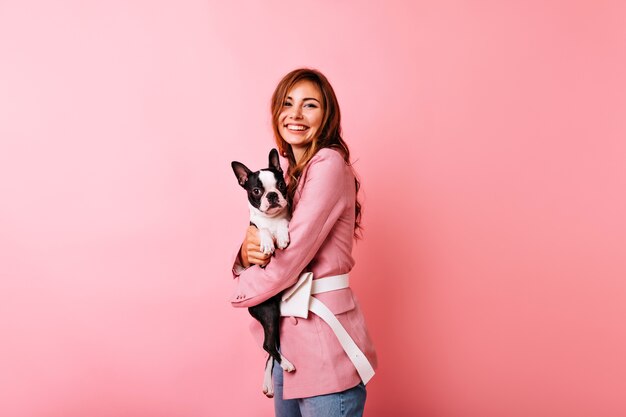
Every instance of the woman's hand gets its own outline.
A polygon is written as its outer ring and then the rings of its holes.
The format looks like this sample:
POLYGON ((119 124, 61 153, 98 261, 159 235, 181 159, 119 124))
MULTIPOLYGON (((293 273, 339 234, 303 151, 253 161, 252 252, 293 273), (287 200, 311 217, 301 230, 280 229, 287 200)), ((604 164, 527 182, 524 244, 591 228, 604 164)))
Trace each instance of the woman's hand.
POLYGON ((247 230, 246 236, 240 250, 240 257, 242 262, 242 266, 246 268, 253 264, 264 266, 268 264, 271 258, 271 254, 264 254, 260 249, 260 238, 258 229, 254 226, 250 225, 247 230))

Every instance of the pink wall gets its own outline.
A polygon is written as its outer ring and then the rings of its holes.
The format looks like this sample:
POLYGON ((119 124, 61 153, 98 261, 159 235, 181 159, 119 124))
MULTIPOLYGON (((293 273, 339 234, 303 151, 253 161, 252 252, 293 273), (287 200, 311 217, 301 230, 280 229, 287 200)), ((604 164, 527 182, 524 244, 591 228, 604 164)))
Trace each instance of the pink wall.
POLYGON ((356 0, 307 2, 253 1, 112 1, 104 2, 3 0, 0 9, 0 415, 15 417, 129 417, 270 416, 272 405, 260 392, 263 355, 248 333, 248 314, 230 307, 229 261, 246 225, 246 204, 228 164, 235 158, 260 167, 272 145, 267 108, 272 89, 285 72, 302 65, 322 69, 334 84, 343 109, 345 134, 363 181, 366 239, 358 244, 353 281, 379 350, 381 369, 369 387, 368 416, 497 417, 626 416, 623 393, 626 376, 626 255, 626 93, 626 9, 621 1, 534 2, 392 1, 364 3, 356 0))

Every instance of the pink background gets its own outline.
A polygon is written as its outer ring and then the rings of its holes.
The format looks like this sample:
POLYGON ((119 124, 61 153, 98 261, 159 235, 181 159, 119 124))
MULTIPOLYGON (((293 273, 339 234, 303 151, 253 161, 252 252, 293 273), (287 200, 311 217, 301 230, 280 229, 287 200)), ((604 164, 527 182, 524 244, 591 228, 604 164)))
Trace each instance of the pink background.
POLYGON ((243 236, 247 220, 246 200, 229 167, 233 158, 261 168, 272 145, 268 108, 271 92, 282 75, 299 65, 322 69, 334 85, 342 107, 344 131, 363 182, 366 238, 356 246, 353 281, 379 351, 381 368, 369 386, 367 416, 497 417, 624 416, 626 369, 626 195, 626 8, 621 1, 390 1, 322 0, 314 2, 254 1, 2 1, 0 10, 0 415, 14 417, 128 417, 271 416, 273 407, 260 391, 264 355, 248 333, 249 314, 229 306, 231 256, 243 236))

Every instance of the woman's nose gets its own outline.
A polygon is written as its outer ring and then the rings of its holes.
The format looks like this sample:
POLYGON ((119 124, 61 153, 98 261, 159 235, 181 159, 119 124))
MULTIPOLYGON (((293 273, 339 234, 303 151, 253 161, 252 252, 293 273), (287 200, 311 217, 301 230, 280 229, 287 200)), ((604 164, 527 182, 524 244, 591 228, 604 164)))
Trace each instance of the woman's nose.
POLYGON ((302 117, 302 109, 299 107, 294 107, 291 114, 291 117, 295 119, 298 119, 302 117))

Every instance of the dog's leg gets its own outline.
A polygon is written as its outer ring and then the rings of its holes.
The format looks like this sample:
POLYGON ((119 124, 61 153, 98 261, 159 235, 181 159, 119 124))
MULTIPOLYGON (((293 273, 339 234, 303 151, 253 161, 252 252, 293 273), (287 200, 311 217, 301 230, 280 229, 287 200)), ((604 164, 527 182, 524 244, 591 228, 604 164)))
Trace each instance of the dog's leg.
POLYGON ((277 247, 280 249, 284 249, 288 246, 290 239, 289 240, 288 223, 286 222, 282 224, 277 228, 276 233, 276 239, 277 247))
POLYGON ((280 313, 278 303, 272 303, 267 305, 266 310, 267 315, 264 327, 264 339, 263 348, 269 353, 272 358, 282 365, 282 356, 278 350, 280 345, 279 336, 279 323, 280 313))
POLYGON ((274 304, 272 307, 272 315, 268 331, 266 335, 264 347, 276 360, 285 372, 291 372, 295 371, 294 365, 279 352, 280 343, 279 332, 280 308, 278 304, 274 304))
POLYGON ((282 369, 288 372, 293 372, 295 369, 294 365, 283 356, 279 351, 280 345, 279 332, 280 318, 279 295, 277 295, 255 306, 249 308, 250 314, 261 323, 264 331, 264 338, 263 347, 269 354, 266 364, 264 375, 263 390, 264 394, 269 397, 273 397, 274 393, 272 378, 272 372, 274 359, 281 365, 282 369))
POLYGON ((295 366, 289 361, 281 354, 279 353, 281 360, 280 365, 284 371, 285 370, 287 372, 291 372, 295 371, 295 366))
POLYGON ((269 355, 266 364, 264 374, 263 388, 263 392, 268 398, 272 398, 274 395, 274 389, 272 377, 273 367, 273 363, 274 361, 271 355, 269 355))
POLYGON ((263 228, 259 229, 260 241, 260 250, 265 254, 269 254, 273 253, 275 248, 273 238, 269 230, 263 228))

